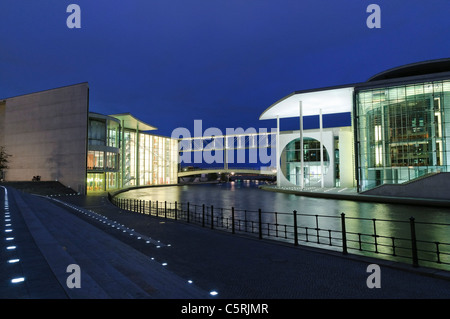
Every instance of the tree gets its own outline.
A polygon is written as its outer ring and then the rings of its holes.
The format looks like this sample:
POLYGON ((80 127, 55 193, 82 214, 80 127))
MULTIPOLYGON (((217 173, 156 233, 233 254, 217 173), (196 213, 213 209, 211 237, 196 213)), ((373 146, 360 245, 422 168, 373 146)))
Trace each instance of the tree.
POLYGON ((4 146, 0 146, 0 179, 3 179, 3 170, 7 169, 8 167, 9 160, 8 159, 11 155, 6 153, 5 148, 4 146))

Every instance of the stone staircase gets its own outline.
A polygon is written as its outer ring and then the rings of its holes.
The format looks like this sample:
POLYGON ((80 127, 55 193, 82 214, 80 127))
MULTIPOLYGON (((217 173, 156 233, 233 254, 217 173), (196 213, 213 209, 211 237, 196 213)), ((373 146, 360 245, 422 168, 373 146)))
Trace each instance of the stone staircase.
POLYGON ((78 208, 63 207, 50 199, 20 192, 12 188, 8 188, 11 207, 14 211, 15 219, 23 218, 24 223, 35 244, 34 252, 29 250, 29 239, 16 248, 29 252, 22 254, 23 275, 26 279, 22 285, 27 285, 26 295, 18 298, 44 298, 49 295, 53 298, 102 299, 140 299, 144 298, 165 299, 206 298, 208 294, 176 275, 138 251, 75 215, 70 209, 78 208), (81 288, 69 288, 66 282, 71 272, 67 272, 67 267, 72 264, 79 265, 81 272, 81 288), (48 275, 45 283, 38 285, 33 285, 33 279, 39 278, 39 274, 46 265, 52 276, 48 275), (42 256, 40 262, 33 265, 33 256, 42 256))

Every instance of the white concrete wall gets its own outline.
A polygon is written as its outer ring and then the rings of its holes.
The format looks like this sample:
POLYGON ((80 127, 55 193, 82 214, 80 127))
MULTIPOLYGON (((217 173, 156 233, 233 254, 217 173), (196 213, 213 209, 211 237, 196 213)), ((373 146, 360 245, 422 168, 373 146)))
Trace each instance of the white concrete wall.
POLYGON ((85 193, 87 136, 89 90, 87 82, 79 84, 6 99, 6 104, 0 107, 0 122, 2 129, 2 142, 7 152, 11 155, 9 168, 6 173, 6 181, 31 181, 34 175, 40 175, 42 181, 59 181, 65 185, 81 193, 85 193))
POLYGON ((339 157, 340 179, 340 187, 346 187, 351 188, 356 186, 355 169, 354 143, 352 128, 350 127, 348 128, 341 128, 339 132, 339 157))

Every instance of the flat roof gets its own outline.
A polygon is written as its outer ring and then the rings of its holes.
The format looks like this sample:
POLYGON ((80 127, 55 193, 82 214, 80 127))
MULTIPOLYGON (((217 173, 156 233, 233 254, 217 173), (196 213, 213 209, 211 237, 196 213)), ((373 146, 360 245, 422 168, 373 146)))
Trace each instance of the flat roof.
POLYGON ((133 116, 131 113, 123 113, 119 114, 113 114, 108 116, 110 116, 118 119, 122 121, 125 128, 134 129, 138 128, 139 131, 143 131, 156 130, 157 128, 142 121, 133 116))
POLYGON ((376 87, 380 85, 386 85, 395 83, 399 81, 405 82, 422 80, 450 75, 450 58, 445 58, 408 64, 403 66, 392 68, 374 75, 366 82, 345 85, 339 86, 294 92, 271 105, 260 116, 259 120, 296 117, 300 117, 299 105, 302 101, 302 116, 319 115, 321 109, 323 114, 332 114, 352 112, 353 100, 354 91, 366 87, 376 87))
POLYGON ((314 90, 295 92, 287 96, 268 107, 261 115, 259 119, 261 120, 281 118, 298 117, 300 116, 300 100, 302 103, 302 115, 304 116, 319 115, 321 110, 323 114, 347 113, 352 111, 354 86, 346 86, 344 87, 326 88, 318 90, 314 90))
POLYGON ((6 100, 24 96, 48 92, 49 91, 62 89, 83 85, 90 87, 89 86, 88 82, 83 82, 75 84, 74 84, 57 87, 55 88, 47 89, 39 91, 35 91, 30 93, 26 93, 8 97, 0 98, 1 101, 6 101, 6 100))
POLYGON ((419 76, 433 74, 437 73, 450 72, 450 58, 445 58, 443 59, 431 60, 413 63, 392 68, 385 71, 379 73, 371 77, 367 82, 379 81, 380 80, 396 79, 415 76, 419 76))

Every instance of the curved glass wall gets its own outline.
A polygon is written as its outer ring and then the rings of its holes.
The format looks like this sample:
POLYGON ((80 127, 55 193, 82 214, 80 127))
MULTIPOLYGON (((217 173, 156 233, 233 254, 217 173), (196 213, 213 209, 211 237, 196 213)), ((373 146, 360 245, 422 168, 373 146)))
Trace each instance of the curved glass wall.
MULTIPOLYGON (((303 149, 304 171, 304 187, 321 187, 322 172, 320 148, 320 141, 312 138, 303 138, 303 149)), ((297 138, 286 145, 281 154, 281 168, 282 172, 288 181, 295 185, 300 186, 301 184, 301 154, 300 149, 301 147, 300 138, 297 138)), ((326 175, 328 171, 330 161, 329 160, 329 156, 327 150, 323 146, 323 166, 324 170, 323 174, 326 175)))
POLYGON ((107 146, 111 147, 120 148, 119 144, 120 138, 119 140, 120 134, 120 126, 118 122, 112 120, 108 120, 107 133, 107 146))
POLYGON ((94 113, 91 113, 89 118, 88 137, 87 170, 87 191, 103 191, 117 188, 119 184, 120 173, 120 164, 119 160, 120 148, 120 124, 118 120, 111 118, 107 116, 94 113))
POLYGON ((106 143, 106 121, 99 119, 90 118, 89 120, 88 137, 89 145, 105 145, 106 143))
POLYGON ((357 91, 356 98, 357 137, 359 157, 358 168, 360 191, 364 191, 383 184, 400 184, 434 172, 443 171, 448 171, 449 155, 447 145, 446 123, 450 123, 450 81, 437 81, 431 82, 357 91))

